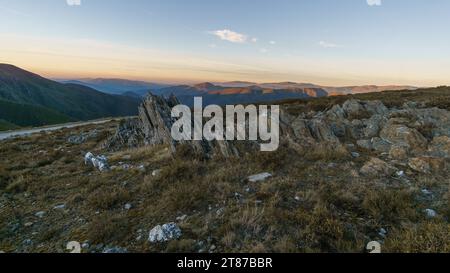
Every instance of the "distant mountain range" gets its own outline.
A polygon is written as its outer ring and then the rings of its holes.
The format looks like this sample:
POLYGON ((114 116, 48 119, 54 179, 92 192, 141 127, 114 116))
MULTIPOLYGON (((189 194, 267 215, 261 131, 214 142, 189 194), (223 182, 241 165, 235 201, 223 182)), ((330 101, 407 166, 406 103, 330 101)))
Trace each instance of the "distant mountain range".
POLYGON ((137 114, 137 109, 140 99, 127 96, 112 95, 106 94, 85 86, 72 83, 68 84, 64 84, 53 81, 11 65, 5 64, 0 64, 0 120, 3 128, 9 124, 9 127, 18 126, 22 127, 27 126, 38 126, 73 121, 95 119, 105 117, 125 116, 137 114))
POLYGON ((260 84, 248 82, 234 81, 236 82, 216 83, 203 83, 195 85, 182 85, 169 87, 158 90, 156 94, 165 96, 176 95, 182 103, 192 106, 194 96, 203 98, 205 104, 216 104, 221 105, 243 103, 265 103, 287 99, 300 99, 361 93, 378 92, 389 90, 403 90, 416 89, 415 87, 407 86, 376 86, 372 85, 362 86, 334 87, 323 86, 307 83, 284 82, 280 83, 266 83, 260 84))
POLYGON ((0 64, 0 130, 19 127, 46 125, 65 122, 109 117, 135 115, 143 96, 149 92, 167 97, 173 94, 184 104, 192 106, 194 96, 203 97, 204 105, 213 104, 223 105, 228 104, 266 103, 288 99, 302 99, 360 93, 378 92, 389 90, 406 90, 417 88, 409 86, 377 86, 373 85, 361 86, 333 87, 322 86, 309 83, 284 82, 278 83, 256 83, 239 81, 220 83, 204 83, 193 85, 184 85, 170 86, 140 81, 134 81, 118 79, 85 79, 56 82, 8 64, 0 64))
POLYGON ((150 91, 154 92, 160 89, 165 88, 171 86, 169 85, 161 84, 142 81, 137 81, 121 79, 111 79, 98 78, 94 79, 86 79, 64 80, 59 81, 66 84, 69 83, 83 85, 97 90, 109 94, 124 95, 137 95, 142 97, 146 95, 150 91))

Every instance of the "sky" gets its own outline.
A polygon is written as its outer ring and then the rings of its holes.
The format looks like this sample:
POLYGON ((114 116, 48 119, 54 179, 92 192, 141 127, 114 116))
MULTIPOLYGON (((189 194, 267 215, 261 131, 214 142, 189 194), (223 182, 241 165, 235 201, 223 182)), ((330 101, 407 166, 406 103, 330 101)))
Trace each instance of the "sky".
POLYGON ((444 0, 195 0, 0 0, 0 63, 10 63, 50 78, 121 78, 170 83, 185 83, 230 81, 275 82, 287 81, 304 82, 335 86, 372 84, 383 85, 397 84, 420 86, 450 85, 450 1, 444 0))

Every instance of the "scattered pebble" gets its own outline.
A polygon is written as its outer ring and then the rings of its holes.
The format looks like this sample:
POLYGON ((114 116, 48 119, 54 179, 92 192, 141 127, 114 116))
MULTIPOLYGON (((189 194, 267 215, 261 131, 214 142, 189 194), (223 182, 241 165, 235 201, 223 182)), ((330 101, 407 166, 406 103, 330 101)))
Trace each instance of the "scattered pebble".
POLYGON ((176 220, 182 222, 186 220, 188 216, 186 215, 182 215, 184 216, 180 216, 176 218, 176 220))
POLYGON ((387 234, 387 233, 386 229, 382 228, 380 229, 378 234, 382 237, 385 238, 387 234))
POLYGON ((268 173, 261 173, 259 174, 253 175, 248 177, 248 181, 253 182, 260 182, 264 181, 269 178, 272 177, 272 174, 268 173))
POLYGON ((36 213, 35 212, 35 216, 39 218, 43 218, 45 214, 45 212, 44 211, 40 211, 36 213))
POLYGON ((127 204, 126 203, 124 207, 125 209, 126 210, 130 210, 132 208, 132 204, 128 203, 127 204))
POLYGON ((435 218, 437 216, 437 212, 432 209, 426 209, 425 212, 427 217, 430 218, 435 218))
POLYGON ((58 205, 53 208, 56 210, 61 210, 65 209, 66 205, 64 204, 60 204, 62 205, 58 205))
POLYGON ((154 228, 150 231, 148 241, 152 243, 161 242, 166 242, 171 240, 178 239, 182 234, 181 230, 176 223, 169 223, 161 226, 159 225, 154 228))

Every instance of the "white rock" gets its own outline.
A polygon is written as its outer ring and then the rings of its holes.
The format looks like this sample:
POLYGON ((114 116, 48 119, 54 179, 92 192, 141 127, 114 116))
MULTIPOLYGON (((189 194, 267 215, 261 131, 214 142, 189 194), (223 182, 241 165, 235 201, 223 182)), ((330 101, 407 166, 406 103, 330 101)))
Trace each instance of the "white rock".
POLYGON ((184 216, 177 217, 176 220, 181 222, 187 219, 188 216, 186 215, 182 215, 184 216))
POLYGON ((130 210, 132 207, 132 205, 128 203, 127 204, 126 203, 124 207, 125 209, 126 210, 130 210))
POLYGON ((96 156, 90 152, 89 152, 85 155, 84 160, 85 158, 85 165, 91 164, 101 172, 106 171, 110 169, 108 163, 108 161, 106 157, 102 155, 98 156, 96 156))
POLYGON ((65 207, 65 204, 60 204, 62 205, 58 205, 53 208, 56 210, 60 210, 65 209, 66 205, 65 207))
POLYGON ((44 211, 40 211, 36 213, 35 212, 35 216, 39 218, 43 218, 45 214, 45 212, 44 211))
POLYGON ((152 243, 162 242, 166 242, 171 240, 178 239, 182 234, 181 229, 174 223, 169 223, 161 226, 159 225, 154 228, 150 231, 148 241, 152 243))
POLYGON ((103 250, 103 254, 121 254, 128 253, 127 249, 118 247, 114 247, 110 248, 107 248, 103 250))
POLYGON ((428 218, 435 218, 437 216, 437 212, 432 209, 427 209, 426 208, 425 213, 428 218))
POLYGON ((432 195, 432 192, 426 189, 422 189, 421 192, 425 195, 432 195))
POLYGON ((248 180, 251 182, 260 182, 264 181, 269 178, 273 176, 269 173, 262 173, 260 174, 253 175, 249 177, 248 176, 248 180))
POLYGON ((158 177, 161 172, 161 170, 155 170, 152 172, 152 176, 156 177, 157 175, 158 177))
POLYGON ((379 235, 384 238, 385 236, 386 238, 387 233, 386 229, 382 228, 379 230, 379 235))

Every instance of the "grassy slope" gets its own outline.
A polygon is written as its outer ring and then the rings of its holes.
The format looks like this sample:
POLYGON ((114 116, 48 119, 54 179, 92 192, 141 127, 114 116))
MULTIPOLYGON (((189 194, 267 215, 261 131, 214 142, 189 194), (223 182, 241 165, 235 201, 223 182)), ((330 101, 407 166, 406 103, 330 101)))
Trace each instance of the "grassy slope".
MULTIPOLYGON (((189 154, 180 153, 173 158, 164 147, 147 147, 107 154, 111 165, 118 165, 120 161, 134 166, 145 165, 145 170, 141 171, 136 168, 129 170, 117 169, 111 172, 101 173, 83 164, 83 152, 106 153, 100 147, 107 134, 113 133, 116 123, 73 129, 25 138, 0 142, 0 192, 8 193, 0 196, 4 206, 0 214, 0 249, 7 251, 65 251, 65 243, 75 240, 82 242, 89 240, 93 251, 96 244, 126 247, 131 251, 146 252, 170 251, 175 252, 209 250, 213 244, 218 252, 362 252, 368 241, 384 239, 378 234, 381 227, 389 231, 383 245, 383 252, 450 252, 450 186, 450 170, 423 175, 406 170, 409 184, 390 177, 365 178, 356 171, 374 155, 361 149, 361 158, 352 158, 335 150, 297 152, 283 146, 275 153, 251 153, 242 157, 228 160, 200 160, 189 154), (178 221, 184 234, 179 240, 157 245, 149 244, 146 240, 150 229, 157 225, 173 221, 183 214, 189 215, 185 221, 178 221), (102 133, 79 146, 66 142, 71 134, 96 130, 102 133), (274 177, 265 183, 249 183, 244 181, 247 176, 266 171, 273 173, 274 177), (432 220, 426 218, 422 210, 427 208, 435 209, 439 216, 432 220), (425 198, 422 191, 425 187, 433 192, 433 199, 425 198), (46 217, 39 219, 33 215, 39 211, 47 211, 46 217), (59 204, 66 204, 66 210, 58 211, 52 208, 59 204), (21 243, 30 238, 34 243, 29 247, 21 243), (126 203, 134 205, 130 211, 123 210, 126 203), (161 169, 160 175, 153 176, 152 171, 161 169), (31 155, 24 162, 23 154, 31 155), (33 222, 32 227, 23 224, 33 222), (142 240, 135 240, 141 234, 142 240)), ((394 104, 400 104, 405 96, 415 96, 415 100, 440 103, 448 93, 447 88, 428 92, 396 93, 394 97, 385 97, 380 94, 361 95, 381 98, 394 104)), ((342 100, 338 97, 308 101, 290 101, 292 110, 300 112, 310 107, 328 107, 329 100, 342 100)), ((442 107, 450 106, 443 102, 442 107)))
POLYGON ((396 107, 400 106, 406 102, 411 101, 424 103, 428 107, 438 107, 442 109, 450 110, 450 87, 443 86, 443 87, 401 91, 389 91, 341 96, 325 97, 316 99, 306 100, 286 100, 277 102, 277 104, 283 104, 288 105, 295 112, 322 111, 330 108, 336 104, 340 104, 351 98, 366 100, 379 100, 389 107, 396 107))
POLYGON ((24 105, 33 105, 51 109, 65 116, 78 120, 85 120, 113 116, 127 116, 136 114, 139 101, 140 100, 128 97, 108 95, 86 87, 72 84, 62 84, 43 78, 38 75, 29 72, 10 65, 4 65, 0 64, 0 99, 24 105))
POLYGON ((0 119, 0 131, 12 130, 20 128, 20 127, 7 121, 0 119))
MULTIPOLYGON (((74 121, 74 119, 50 109, 38 106, 22 104, 20 104, 2 100, 0 100, 0 119, 5 121, 12 125, 16 125, 18 127, 40 126, 44 125, 64 123, 74 121)), ((4 130, 15 129, 13 128, 2 128, 4 130)), ((1 126, 0 130, 2 130, 1 126)))

